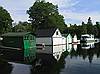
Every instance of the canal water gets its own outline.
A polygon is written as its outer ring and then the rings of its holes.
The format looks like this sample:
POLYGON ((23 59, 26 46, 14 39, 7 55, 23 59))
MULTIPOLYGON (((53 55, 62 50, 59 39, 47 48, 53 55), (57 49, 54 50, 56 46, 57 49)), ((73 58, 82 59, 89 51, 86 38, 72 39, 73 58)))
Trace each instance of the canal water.
MULTIPOLYGON (((93 43, 83 43, 76 45, 78 44, 69 44, 67 45, 67 49, 63 51, 60 53, 54 54, 53 57, 54 55, 53 59, 55 58, 56 60, 51 60, 52 58, 52 56, 50 57, 51 56, 47 57, 46 56, 44 57, 48 60, 43 60, 47 62, 47 64, 46 64, 42 62, 41 66, 37 66, 35 67, 31 65, 22 64, 9 62, 11 65, 12 63, 13 68, 11 74, 100 74, 100 43, 96 43, 92 42, 93 43), (53 62, 49 64, 48 61, 51 62, 49 61, 53 62)), ((64 46, 61 46, 59 48, 59 45, 57 49, 57 46, 53 47, 56 49, 54 50, 59 49, 63 47, 64 46)))
POLYGON ((65 59, 64 62, 65 60, 64 68, 61 69, 59 73, 60 74, 100 74, 100 44, 98 43, 99 44, 91 43, 87 43, 79 45, 78 46, 77 50, 72 49, 68 55, 68 57, 67 55, 65 59))
POLYGON ((77 44, 72 45, 72 44, 67 45, 67 51, 63 52, 60 58, 57 62, 58 63, 51 64, 53 65, 48 65, 44 66, 44 64, 42 67, 38 67, 37 69, 32 72, 32 74, 100 74, 100 43, 82 43, 84 44, 75 45, 77 44))

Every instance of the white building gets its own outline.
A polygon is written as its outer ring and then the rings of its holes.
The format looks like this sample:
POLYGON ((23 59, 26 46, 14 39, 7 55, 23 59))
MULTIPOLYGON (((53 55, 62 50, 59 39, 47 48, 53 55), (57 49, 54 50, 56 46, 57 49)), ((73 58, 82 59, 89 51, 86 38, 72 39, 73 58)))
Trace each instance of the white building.
POLYGON ((66 44, 71 44, 72 42, 72 38, 71 34, 63 34, 63 35, 66 39, 66 44))
POLYGON ((82 36, 81 34, 81 42, 94 42, 95 40, 94 35, 90 34, 91 35, 87 34, 83 34, 82 36))
POLYGON ((51 28, 47 29, 40 29, 36 31, 36 43, 38 48, 38 45, 44 45, 44 48, 40 50, 37 50, 44 53, 54 54, 60 52, 61 52, 63 51, 63 47, 62 46, 64 42, 61 34, 58 28, 51 28), (57 48, 56 50, 54 46, 58 47, 57 48))
POLYGON ((78 43, 77 37, 76 33, 73 38, 73 43, 78 43))
POLYGON ((69 33, 66 38, 67 40, 67 44, 71 44, 72 42, 72 37, 69 33))

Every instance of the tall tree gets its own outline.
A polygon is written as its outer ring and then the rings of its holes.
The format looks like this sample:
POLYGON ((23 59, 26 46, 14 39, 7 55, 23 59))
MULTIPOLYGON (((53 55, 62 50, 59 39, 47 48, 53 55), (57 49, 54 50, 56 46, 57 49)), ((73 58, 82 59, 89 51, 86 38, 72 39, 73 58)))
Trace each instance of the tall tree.
POLYGON ((12 19, 10 15, 7 10, 2 7, 0 7, 0 34, 11 31, 12 25, 12 19))
POLYGON ((30 21, 31 21, 34 28, 36 29, 41 28, 56 27, 60 28, 60 30, 64 30, 62 29, 65 28, 65 23, 62 15, 59 14, 58 10, 58 6, 56 5, 51 4, 53 3, 46 2, 43 0, 44 1, 37 0, 33 5, 33 6, 28 9, 30 10, 27 10, 27 12, 29 15, 30 21))
POLYGON ((100 22, 96 22, 95 29, 96 27, 95 31, 96 29, 95 35, 96 33, 96 37, 100 37, 100 22))
POLYGON ((87 33, 89 34, 93 34, 93 24, 91 18, 91 17, 88 18, 87 27, 87 33))
POLYGON ((83 34, 87 34, 87 23, 86 25, 83 21, 82 23, 82 28, 81 33, 83 34))
POLYGON ((14 26, 12 30, 14 32, 31 32, 32 31, 32 27, 31 23, 25 22, 18 21, 20 22, 14 26))

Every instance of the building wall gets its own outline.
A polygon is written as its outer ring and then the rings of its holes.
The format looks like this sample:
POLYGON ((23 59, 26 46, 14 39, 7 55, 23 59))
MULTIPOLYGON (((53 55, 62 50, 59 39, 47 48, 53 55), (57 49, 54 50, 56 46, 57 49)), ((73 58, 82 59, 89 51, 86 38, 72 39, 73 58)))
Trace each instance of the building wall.
MULTIPOLYGON (((39 50, 38 51, 38 52, 47 53, 54 54, 64 51, 63 49, 67 47, 62 45, 66 43, 66 39, 62 37, 61 33, 60 32, 58 28, 53 35, 52 37, 44 37, 36 38, 36 44, 44 44, 45 46, 43 49, 39 50), (49 49, 48 50, 48 48, 49 48, 49 49)), ((38 47, 38 46, 37 45, 37 47, 38 47)))
POLYGON ((54 34, 52 38, 53 38, 53 53, 57 53, 63 51, 63 45, 62 47, 63 43, 62 36, 59 30, 60 29, 57 29, 54 34))
POLYGON ((48 45, 52 45, 52 41, 50 37, 39 37, 41 38, 36 38, 36 44, 41 44, 48 45))
POLYGON ((77 40, 77 36, 75 35, 74 34, 73 42, 79 42, 77 40))
POLYGON ((72 36, 69 34, 67 37, 67 44, 72 43, 72 36))
POLYGON ((24 36, 24 59, 28 61, 33 61, 36 57, 36 40, 35 36, 31 35, 32 34, 28 34, 24 36), (30 58, 32 59, 29 59, 30 58))
POLYGON ((53 45, 61 45, 62 43, 62 36, 59 30, 57 29, 52 37, 53 39, 53 45))
POLYGON ((3 37, 2 44, 4 46, 17 48, 22 48, 23 41, 22 37, 3 37))

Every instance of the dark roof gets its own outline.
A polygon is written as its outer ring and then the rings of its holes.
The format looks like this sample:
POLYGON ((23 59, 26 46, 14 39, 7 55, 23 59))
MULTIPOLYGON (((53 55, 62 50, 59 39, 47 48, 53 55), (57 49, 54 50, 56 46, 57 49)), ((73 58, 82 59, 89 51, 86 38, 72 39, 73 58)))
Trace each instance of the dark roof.
POLYGON ((55 32, 57 28, 49 28, 47 29, 40 29, 36 30, 36 33, 35 33, 37 37, 49 37, 53 36, 53 35, 55 32))
POLYGON ((23 36, 30 33, 31 32, 11 32, 3 34, 0 36, 23 36))

